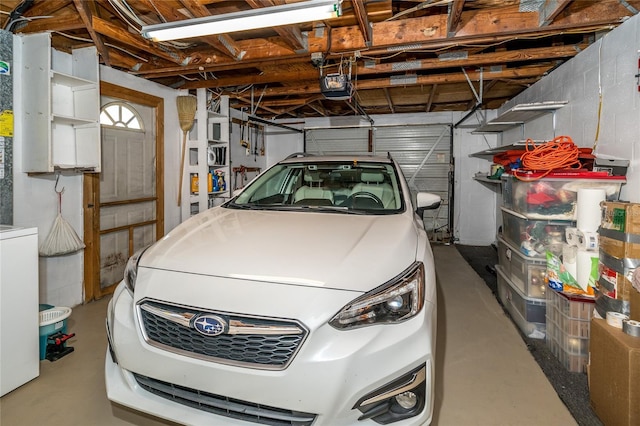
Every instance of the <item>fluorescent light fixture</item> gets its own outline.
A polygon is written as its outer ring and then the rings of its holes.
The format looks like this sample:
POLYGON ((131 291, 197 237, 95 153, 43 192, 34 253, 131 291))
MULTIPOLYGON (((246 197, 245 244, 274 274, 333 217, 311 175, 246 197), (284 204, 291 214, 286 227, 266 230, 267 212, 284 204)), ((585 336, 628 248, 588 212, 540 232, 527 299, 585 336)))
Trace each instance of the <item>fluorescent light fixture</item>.
POLYGON ((264 28, 333 18, 341 16, 341 6, 342 0, 312 0, 303 2, 261 8, 225 14, 144 26, 142 28, 143 37, 157 41, 165 41, 242 31, 246 30, 264 28))

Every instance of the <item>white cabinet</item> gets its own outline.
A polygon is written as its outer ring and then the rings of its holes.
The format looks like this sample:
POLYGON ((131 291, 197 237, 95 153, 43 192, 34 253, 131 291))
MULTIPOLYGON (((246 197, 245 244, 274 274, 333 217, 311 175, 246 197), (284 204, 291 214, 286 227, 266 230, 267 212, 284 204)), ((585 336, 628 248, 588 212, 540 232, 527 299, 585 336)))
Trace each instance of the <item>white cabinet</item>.
POLYGON ((197 108, 194 126, 189 134, 187 163, 185 170, 184 180, 188 188, 182 192, 189 194, 188 201, 183 204, 183 219, 191 216, 223 202, 230 197, 230 154, 229 149, 230 125, 229 98, 225 95, 218 98, 212 98, 206 89, 197 89, 197 108))
POLYGON ((100 171, 100 129, 99 118, 100 112, 99 69, 97 52, 95 47, 76 49, 70 54, 51 49, 51 33, 39 33, 20 36, 20 45, 22 60, 20 95, 23 101, 23 140, 24 146, 23 169, 27 172, 52 172, 58 170, 100 171))
POLYGON ((39 353, 38 248, 37 228, 23 228, 4 225, 0 225, 0 397, 39 375, 39 353))

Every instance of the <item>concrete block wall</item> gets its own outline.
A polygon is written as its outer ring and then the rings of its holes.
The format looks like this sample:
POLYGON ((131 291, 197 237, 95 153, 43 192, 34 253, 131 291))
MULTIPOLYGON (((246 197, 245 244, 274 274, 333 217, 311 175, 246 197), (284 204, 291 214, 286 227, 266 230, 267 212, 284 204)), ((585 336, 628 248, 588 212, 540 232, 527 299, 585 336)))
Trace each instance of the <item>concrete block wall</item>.
MULTIPOLYGON (((618 158, 630 160, 631 164, 627 174, 627 184, 622 187, 621 199, 640 203, 640 145, 640 94, 637 77, 640 40, 640 14, 626 20, 617 28, 599 38, 596 42, 500 108, 500 113, 518 104, 547 101, 568 101, 567 105, 555 112, 555 135, 569 135, 578 146, 595 148, 596 155, 603 158, 618 158), (602 111, 598 117, 599 107, 602 111)), ((552 123, 553 115, 545 115, 525 125, 526 138, 550 140, 554 136, 552 123)), ((520 129, 512 129, 502 134, 502 144, 511 143, 514 138, 519 138, 520 129)))

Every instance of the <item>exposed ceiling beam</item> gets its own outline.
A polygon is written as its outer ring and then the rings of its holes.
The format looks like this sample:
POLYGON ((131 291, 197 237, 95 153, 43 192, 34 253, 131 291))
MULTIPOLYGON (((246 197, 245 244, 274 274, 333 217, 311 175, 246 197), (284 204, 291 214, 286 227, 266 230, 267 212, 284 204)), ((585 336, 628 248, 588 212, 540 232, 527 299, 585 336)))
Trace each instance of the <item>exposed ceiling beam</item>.
MULTIPOLYGON (((382 73, 394 73, 420 70, 424 71, 448 68, 478 66, 493 64, 565 58, 574 56, 586 47, 586 44, 570 46, 558 46, 487 53, 485 54, 470 55, 466 58, 449 60, 431 59, 372 65, 360 64, 355 68, 355 74, 359 76, 374 75, 382 73)), ((214 80, 203 80, 186 83, 184 87, 190 89, 203 87, 208 88, 239 86, 251 84, 258 84, 292 82, 311 79, 318 76, 318 71, 314 69, 305 70, 289 71, 273 73, 265 73, 258 75, 219 78, 214 80)), ((186 75, 190 73, 184 69, 178 69, 177 74, 186 75)))
MULTIPOLYGON (((400 87, 407 87, 438 84, 453 83, 466 83, 468 79, 461 73, 452 73, 450 74, 436 74, 420 76, 408 76, 402 81, 398 81, 391 78, 384 78, 358 81, 356 87, 356 91, 361 90, 400 87)), ((537 79, 541 75, 553 68, 553 65, 543 65, 527 67, 503 69, 491 72, 484 71, 483 78, 486 81, 496 79, 525 79, 530 78, 537 79)), ((292 85, 285 87, 270 87, 265 89, 263 93, 264 97, 277 96, 295 96, 300 93, 311 94, 320 94, 320 87, 317 81, 307 81, 296 85, 292 85)), ((480 76, 480 71, 468 71, 467 74, 471 80, 478 81, 480 76)))
POLYGON ((362 0, 352 0, 352 5, 356 19, 366 47, 372 47, 372 28, 368 18, 366 6, 362 0))
MULTIPOLYGON (((243 97, 238 96, 234 96, 234 99, 236 99, 244 103, 253 108, 255 106, 252 101, 243 97)), ((257 107, 266 111, 276 114, 280 113, 279 112, 272 109, 261 104, 258 104, 257 107)))
POLYGON ((557 16, 570 4, 572 0, 548 0, 543 3, 539 12, 539 26, 542 27, 550 25, 557 16))
MULTIPOLYGON (((34 19, 30 21, 23 27, 18 30, 18 32, 35 32, 56 31, 60 32, 64 31, 84 29, 85 25, 83 21, 75 9, 61 12, 54 17, 50 17, 39 19, 34 19)), ((26 18, 30 16, 38 16, 29 14, 26 18)))
POLYGON ((148 52, 159 57, 178 64, 188 63, 188 57, 181 52, 174 49, 166 48, 163 50, 157 48, 155 44, 137 35, 128 32, 120 27, 98 17, 93 17, 93 24, 94 30, 102 35, 120 42, 148 52))
POLYGON ((316 101, 306 104, 306 105, 311 108, 319 114, 324 117, 328 116, 327 112, 322 105, 321 102, 317 102, 317 106, 315 105, 316 101))
MULTIPOLYGON (((435 34, 440 21, 430 16, 403 20, 402 24, 392 21, 374 24, 374 33, 375 45, 381 48, 366 49, 360 37, 355 37, 354 33, 360 34, 358 27, 344 27, 325 31, 324 35, 309 35, 309 53, 331 51, 333 56, 364 49, 366 56, 387 55, 397 51, 417 49, 421 50, 449 48, 461 45, 496 43, 526 37, 536 38, 556 36, 559 31, 571 30, 573 32, 592 32, 614 24, 610 22, 584 22, 580 24, 549 26, 542 29, 529 22, 529 28, 486 35, 476 31, 473 35, 466 31, 464 35, 457 35, 453 38, 446 38, 444 34, 435 34), (328 46, 330 39, 332 45, 328 46)), ((243 62, 270 60, 274 57, 286 57, 295 58, 294 52, 286 50, 267 39, 259 40, 258 39, 238 41, 238 47, 247 52, 243 62)), ((215 71, 215 67, 233 64, 229 60, 214 54, 194 53, 191 59, 196 71, 215 71)), ((161 71, 147 71, 156 75, 161 71)), ((500 14, 491 18, 499 20, 500 14)), ((187 67, 180 72, 189 72, 187 67)), ((141 70, 140 75, 146 75, 141 70)))
MULTIPOLYGON (((299 25, 289 25, 287 26, 279 26, 273 28, 292 49, 293 50, 300 53, 305 52, 309 49, 305 42, 305 38, 300 29, 299 25)), ((287 3, 283 0, 245 0, 251 7, 255 9, 263 7, 283 5, 287 3)))
POLYGON ((461 18, 465 2, 465 0, 454 0, 450 5, 447 24, 447 34, 450 36, 454 36, 461 21, 461 18))
MULTIPOLYGON (((234 40, 227 34, 219 34, 215 35, 202 37, 200 39, 204 42, 212 46, 218 50, 229 55, 236 60, 241 60, 246 52, 239 48, 234 40)), ((196 18, 211 16, 209 10, 197 0, 181 0, 182 3, 187 10, 196 18)), ((159 3, 163 3, 161 2, 154 2, 154 4, 159 3)))
POLYGON ((399 71, 441 69, 445 68, 489 65, 501 63, 522 62, 538 60, 555 59, 565 58, 574 56, 587 47, 587 43, 577 45, 557 46, 506 51, 492 52, 465 56, 465 52, 460 51, 460 58, 445 59, 445 57, 433 59, 425 59, 413 61, 369 65, 365 63, 364 65, 359 65, 356 70, 356 74, 360 76, 366 75, 377 74, 384 72, 390 73, 399 71))
POLYGON ((113 49, 109 53, 109 57, 113 67, 114 66, 120 67, 124 69, 134 71, 141 66, 141 62, 137 59, 130 55, 123 54, 119 50, 113 49))
POLYGON ((95 1, 79 0, 73 0, 76 8, 89 33, 89 34, 95 45, 97 51, 102 58, 105 65, 110 67, 111 65, 109 54, 109 51, 105 45, 99 33, 94 32, 92 20, 94 15, 98 16, 95 1))

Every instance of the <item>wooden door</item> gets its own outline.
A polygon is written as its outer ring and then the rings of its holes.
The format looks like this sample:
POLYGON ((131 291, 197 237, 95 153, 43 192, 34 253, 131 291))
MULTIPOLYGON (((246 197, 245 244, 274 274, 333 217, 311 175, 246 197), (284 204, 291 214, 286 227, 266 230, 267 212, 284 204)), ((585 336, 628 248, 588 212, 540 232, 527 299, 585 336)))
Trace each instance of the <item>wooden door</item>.
POLYGON ((127 259, 137 250, 159 239, 164 234, 163 185, 163 126, 161 121, 163 116, 163 99, 102 82, 101 87, 103 114, 102 121, 109 124, 102 126, 102 172, 98 174, 86 174, 84 181, 85 233, 85 302, 111 294, 122 278, 127 259))

